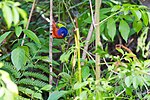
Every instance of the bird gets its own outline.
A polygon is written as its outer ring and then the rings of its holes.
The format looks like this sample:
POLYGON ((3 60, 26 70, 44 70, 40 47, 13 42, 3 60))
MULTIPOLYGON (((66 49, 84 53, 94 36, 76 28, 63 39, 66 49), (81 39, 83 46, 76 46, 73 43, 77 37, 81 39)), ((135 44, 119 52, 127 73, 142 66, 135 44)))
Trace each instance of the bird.
POLYGON ((59 23, 57 25, 53 20, 52 29, 53 27, 52 36, 53 38, 62 39, 66 37, 68 33, 67 27, 66 29, 64 25, 59 23))

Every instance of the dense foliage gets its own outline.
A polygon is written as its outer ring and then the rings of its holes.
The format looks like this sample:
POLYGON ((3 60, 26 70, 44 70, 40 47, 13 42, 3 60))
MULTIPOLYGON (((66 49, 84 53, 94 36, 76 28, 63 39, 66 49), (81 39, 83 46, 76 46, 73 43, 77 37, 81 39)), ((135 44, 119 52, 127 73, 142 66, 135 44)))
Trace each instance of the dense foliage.
POLYGON ((64 24, 69 31, 69 35, 63 39, 53 39, 53 48, 52 46, 53 59, 52 64, 54 72, 50 73, 49 64, 51 64, 49 57, 49 20, 50 8, 48 0, 2 0, 0 3, 0 57, 0 99, 5 100, 11 99, 12 100, 86 100, 150 100, 150 35, 149 30, 150 18, 150 14, 148 6, 141 5, 148 1, 124 0, 102 0, 100 11, 100 20, 99 24, 100 30, 100 41, 101 46, 95 47, 95 41, 97 37, 95 38, 96 31, 94 31, 95 25, 93 25, 95 16, 94 11, 96 5, 94 0, 53 0, 53 19, 57 22, 64 24), (99 67, 100 73, 100 78, 96 80, 97 70, 95 67, 96 63, 95 58, 95 53, 101 56, 99 67), (51 75, 53 78, 52 84, 48 83, 51 75), (79 32, 75 32, 78 25, 79 32), (83 48, 88 44, 88 49, 83 48), (82 57, 86 52, 86 58, 82 57), (74 21, 75 17, 77 19, 76 24, 74 21), (32 16, 30 21, 28 16, 32 16), (90 40, 86 40, 89 36, 90 40), (81 65, 81 72, 80 69, 80 63, 81 65), (80 36, 76 35, 79 33, 80 36))

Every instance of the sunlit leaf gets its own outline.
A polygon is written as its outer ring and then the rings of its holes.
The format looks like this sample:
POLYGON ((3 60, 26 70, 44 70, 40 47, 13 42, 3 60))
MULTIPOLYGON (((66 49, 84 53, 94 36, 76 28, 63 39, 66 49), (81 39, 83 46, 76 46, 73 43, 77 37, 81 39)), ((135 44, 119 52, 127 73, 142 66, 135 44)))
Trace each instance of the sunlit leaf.
POLYGON ((18 38, 22 32, 22 27, 18 26, 16 26, 15 29, 15 33, 18 38))
POLYGON ((139 10, 133 9, 131 11, 134 16, 136 19, 136 20, 140 20, 142 16, 141 12, 139 10))
POLYGON ((3 16, 7 25, 8 29, 10 28, 12 24, 13 18, 12 12, 10 7, 4 3, 2 8, 3 16))
POLYGON ((14 5, 12 8, 13 20, 15 27, 19 22, 19 14, 17 9, 14 5))
POLYGON ((131 76, 127 76, 125 79, 125 83, 127 87, 131 87, 130 86, 132 82, 132 77, 131 76))
POLYGON ((78 82, 75 84, 73 89, 75 89, 76 90, 81 88, 87 85, 88 83, 89 82, 85 81, 81 83, 78 82))
POLYGON ((142 19, 145 25, 147 26, 148 24, 148 17, 145 11, 141 11, 142 15, 142 19))

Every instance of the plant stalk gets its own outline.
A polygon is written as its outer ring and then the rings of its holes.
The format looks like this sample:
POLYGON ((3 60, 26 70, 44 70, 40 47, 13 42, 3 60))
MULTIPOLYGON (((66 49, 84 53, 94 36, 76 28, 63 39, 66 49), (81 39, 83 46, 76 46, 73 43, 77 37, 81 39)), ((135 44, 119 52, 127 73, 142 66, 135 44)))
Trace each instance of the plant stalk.
MULTIPOLYGON (((98 24, 100 20, 100 15, 99 17, 100 13, 100 10, 101 0, 96 0, 95 3, 95 29, 96 33, 95 31, 96 36, 95 34, 96 38, 95 36, 96 40, 95 42, 96 48, 97 51, 99 45, 100 46, 101 46, 100 39, 100 25, 98 24)), ((100 56, 97 52, 96 54, 96 59, 95 57, 96 61, 96 65, 95 63, 96 71, 96 80, 99 80, 100 78, 100 56)))
MULTIPOLYGON (((33 12, 33 11, 35 7, 36 0, 34 0, 33 4, 32 5, 32 6, 29 17, 27 24, 25 29, 28 29, 31 19, 33 12)), ((24 34, 23 39, 21 43, 21 46, 25 45, 24 44, 24 39, 26 38, 26 34, 24 34)))
POLYGON ((49 68, 50 73, 49 76, 49 84, 52 85, 53 78, 52 75, 53 71, 52 64, 52 49, 53 43, 52 45, 53 41, 52 33, 53 29, 52 27, 53 17, 53 10, 52 12, 53 6, 53 0, 50 0, 50 25, 49 30, 50 28, 49 32, 50 30, 49 39, 49 61, 50 59, 49 68))

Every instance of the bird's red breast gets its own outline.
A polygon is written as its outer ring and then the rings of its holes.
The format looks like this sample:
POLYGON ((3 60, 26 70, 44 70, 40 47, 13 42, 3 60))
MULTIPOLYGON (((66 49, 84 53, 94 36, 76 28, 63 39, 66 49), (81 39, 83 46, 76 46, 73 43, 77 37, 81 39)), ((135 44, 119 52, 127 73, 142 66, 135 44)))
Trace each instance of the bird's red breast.
POLYGON ((57 27, 55 22, 54 21, 52 27, 53 29, 52 34, 53 38, 58 38, 59 39, 63 38, 63 36, 59 36, 58 33, 59 28, 57 27))

